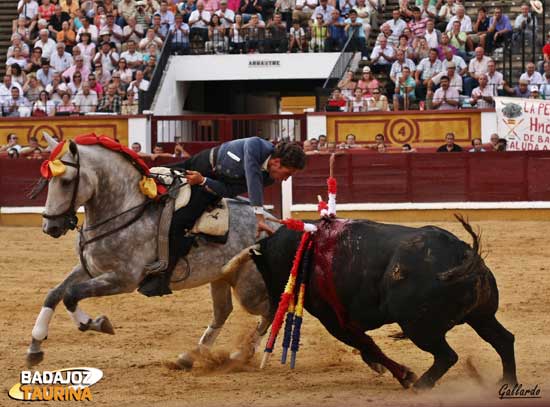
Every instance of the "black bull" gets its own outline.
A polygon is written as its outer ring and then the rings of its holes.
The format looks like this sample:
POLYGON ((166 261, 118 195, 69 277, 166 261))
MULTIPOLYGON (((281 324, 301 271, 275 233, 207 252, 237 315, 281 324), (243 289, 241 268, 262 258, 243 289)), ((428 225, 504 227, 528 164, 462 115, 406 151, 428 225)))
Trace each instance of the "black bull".
MULTIPOLYGON (((458 356, 446 341, 445 333, 458 324, 467 323, 499 353, 503 366, 503 383, 516 383, 516 372, 514 352, 514 336, 499 323, 495 316, 498 306, 498 292, 495 279, 479 254, 479 238, 462 218, 456 217, 473 238, 473 248, 447 231, 433 226, 415 228, 364 221, 324 220, 318 224, 319 229, 314 238, 313 264, 306 277, 307 290, 305 306, 308 312, 316 317, 334 337, 360 351, 363 360, 376 370, 382 365, 405 387, 430 388, 457 362, 458 356), (418 379, 408 368, 389 359, 365 332, 391 323, 397 323, 409 339, 421 349, 434 355, 434 364, 418 379)), ((302 234, 282 227, 272 236, 261 241, 258 250, 251 250, 250 254, 265 280, 274 309, 284 288, 302 234)))

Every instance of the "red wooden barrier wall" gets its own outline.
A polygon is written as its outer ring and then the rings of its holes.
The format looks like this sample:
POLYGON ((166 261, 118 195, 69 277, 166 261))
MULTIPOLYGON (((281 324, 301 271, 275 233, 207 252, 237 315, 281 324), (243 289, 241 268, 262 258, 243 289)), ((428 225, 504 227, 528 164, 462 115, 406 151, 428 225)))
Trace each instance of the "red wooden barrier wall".
MULTIPOLYGON (((431 153, 385 154, 353 152, 337 156, 334 172, 338 182, 338 203, 452 202, 479 201, 550 201, 550 152, 532 152, 482 153, 431 153)), ((328 175, 329 167, 327 155, 308 156, 307 171, 293 177, 293 204, 315 203, 317 194, 322 193, 326 200, 326 179, 328 175)))

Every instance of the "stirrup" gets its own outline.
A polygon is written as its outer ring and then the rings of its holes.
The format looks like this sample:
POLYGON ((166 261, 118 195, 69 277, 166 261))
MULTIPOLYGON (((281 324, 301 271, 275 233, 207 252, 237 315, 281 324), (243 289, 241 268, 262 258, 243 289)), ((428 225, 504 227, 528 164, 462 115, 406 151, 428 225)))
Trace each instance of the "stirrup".
POLYGON ((167 271, 168 266, 168 262, 163 260, 158 260, 154 262, 147 264, 144 268, 146 276, 149 275, 153 275, 160 274, 167 271))

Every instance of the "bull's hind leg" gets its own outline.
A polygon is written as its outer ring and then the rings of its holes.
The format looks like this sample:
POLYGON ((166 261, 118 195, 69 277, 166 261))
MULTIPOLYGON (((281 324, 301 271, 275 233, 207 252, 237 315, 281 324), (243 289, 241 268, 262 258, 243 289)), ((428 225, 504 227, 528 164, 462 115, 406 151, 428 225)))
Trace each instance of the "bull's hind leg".
POLYGON ((48 335, 49 325, 54 313, 56 307, 63 297, 68 286, 75 283, 87 280, 90 277, 82 270, 80 266, 76 266, 73 270, 66 278, 66 279, 48 293, 46 297, 42 308, 35 322, 32 332, 32 339, 31 344, 27 352, 26 362, 29 367, 39 364, 43 359, 44 353, 41 349, 42 342, 46 339, 48 335))
POLYGON ((501 358, 503 367, 503 375, 502 382, 513 385, 517 383, 515 358, 514 351, 514 335, 504 328, 499 322, 494 315, 484 317, 468 318, 466 321, 476 332, 479 336, 491 345, 497 352, 501 358))
POLYGON ((423 350, 432 354, 434 358, 433 364, 421 377, 413 386, 418 389, 427 388, 432 388, 435 384, 458 360, 458 356, 454 350, 450 347, 445 338, 445 333, 436 333, 422 332, 420 335, 415 332, 408 332, 405 328, 404 330, 413 343, 423 350))

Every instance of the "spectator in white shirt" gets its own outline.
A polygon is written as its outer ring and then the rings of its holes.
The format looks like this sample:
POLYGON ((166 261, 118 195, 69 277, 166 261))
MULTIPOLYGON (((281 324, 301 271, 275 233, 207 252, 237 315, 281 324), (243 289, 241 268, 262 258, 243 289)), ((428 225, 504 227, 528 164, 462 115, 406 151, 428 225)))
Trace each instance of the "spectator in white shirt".
POLYGON ((384 23, 388 25, 392 32, 391 36, 390 43, 397 44, 399 38, 407 26, 406 22, 400 18, 400 13, 399 9, 394 9, 392 12, 392 18, 384 23))
POLYGON ((26 66, 27 62, 27 58, 24 57, 21 52, 21 48, 18 46, 13 48, 13 52, 14 51, 12 56, 8 57, 7 61, 6 62, 6 67, 8 67, 14 64, 18 64, 23 70, 26 66))
POLYGON ((431 84, 428 85, 430 89, 435 85, 439 85, 442 77, 446 75, 449 79, 449 87, 452 88, 457 89, 458 93, 462 93, 463 86, 463 82, 462 78, 458 72, 456 72, 456 66, 454 62, 448 62, 446 68, 441 72, 435 76, 431 80, 431 84))
POLYGON ((102 67, 104 72, 105 71, 110 74, 116 66, 119 58, 119 54, 113 49, 109 43, 105 41, 102 43, 99 51, 94 58, 94 65, 97 62, 101 62, 102 67))
POLYGON ((2 103, 11 96, 11 87, 15 87, 19 88, 20 92, 20 94, 23 94, 23 91, 20 85, 16 82, 12 80, 12 76, 10 74, 6 74, 3 79, 3 83, 1 84, 0 85, 0 104, 2 103))
POLYGON ((143 38, 145 32, 143 26, 137 23, 136 17, 130 17, 127 22, 127 25, 123 29, 123 42, 126 43, 131 40, 137 43, 143 38))
POLYGON ((416 87, 416 94, 418 100, 423 100, 425 99, 429 84, 433 77, 440 73, 442 70, 442 64, 438 57, 438 53, 436 49, 431 49, 427 58, 422 59, 418 65, 415 73, 416 87))
POLYGON ((520 77, 520 80, 524 80, 528 81, 529 85, 535 85, 539 86, 542 82, 542 75, 538 72, 536 71, 536 67, 534 63, 533 62, 529 62, 526 67, 527 71, 523 73, 520 77))
POLYGON ((451 18, 448 23, 445 31, 448 32, 452 31, 454 21, 459 21, 461 24, 460 28, 460 32, 470 33, 473 31, 472 27, 472 23, 470 18, 465 12, 464 6, 460 5, 457 7, 457 11, 456 15, 451 18))
MULTIPOLYGON (((115 23, 115 18, 113 14, 109 13, 108 12, 105 26, 101 28, 100 33, 100 38, 104 33, 108 33, 110 36, 108 41, 115 44, 118 50, 122 49, 121 48, 121 43, 123 38, 123 34, 122 29, 119 25, 115 23)), ((105 37, 102 38, 105 40, 105 37)))
POLYGON ((464 79, 464 95, 470 96, 473 88, 478 85, 478 79, 479 77, 488 73, 488 62, 492 59, 484 55, 484 49, 480 47, 477 47, 474 52, 475 52, 475 58, 472 59, 469 64, 469 76, 464 79))
MULTIPOLYGON (((440 88, 436 90, 433 94, 432 105, 432 109, 437 110, 453 110, 458 108, 459 104, 459 93, 457 89, 453 87, 450 87, 450 81, 448 76, 445 75, 440 78, 440 88)), ((432 95, 430 94, 432 93, 428 94, 428 98, 432 95)))
POLYGON ((98 97, 95 91, 91 90, 89 82, 83 82, 81 91, 76 94, 73 101, 76 107, 78 112, 83 113, 95 112, 97 107, 98 101, 98 97))
POLYGON ((77 34, 76 41, 80 42, 81 40, 80 36, 84 33, 88 33, 90 34, 91 42, 95 44, 98 40, 98 36, 99 32, 97 27, 94 23, 92 25, 93 19, 88 17, 85 17, 81 19, 82 27, 81 27, 77 30, 77 34))
POLYGON ((398 80, 402 73, 403 67, 407 66, 412 74, 417 69, 414 63, 411 59, 405 58, 405 54, 404 51, 400 49, 396 51, 396 58, 395 62, 393 62, 390 73, 390 78, 393 82, 397 84, 398 80))
POLYGON ((160 49, 161 48, 163 43, 161 39, 157 36, 153 28, 149 28, 146 33, 146 36, 139 43, 139 49, 143 52, 150 47, 151 44, 155 44, 156 47, 160 49))
POLYGON ((127 43, 127 51, 125 51, 119 56, 125 59, 130 69, 135 72, 137 69, 143 65, 143 54, 137 50, 137 46, 135 40, 129 40, 127 43))
POLYGON ((485 109, 492 108, 494 103, 494 99, 493 99, 496 95, 495 90, 490 88, 488 85, 487 75, 482 75, 478 77, 479 87, 475 88, 472 92, 470 103, 471 105, 476 107, 479 109, 485 109))
POLYGON ((175 21, 175 17, 173 13, 168 8, 168 4, 167 2, 163 0, 160 4, 160 9, 158 12, 161 18, 161 24, 166 24, 169 26, 173 25, 175 21))
POLYGON ((515 32, 513 36, 514 44, 519 46, 523 33, 525 44, 531 44, 533 39, 533 24, 535 25, 535 34, 538 29, 537 19, 533 14, 529 12, 529 6, 526 2, 521 5, 521 12, 516 18, 514 22, 514 30, 515 32))
POLYGON ((51 59, 50 58, 53 52, 55 52, 56 45, 55 41, 49 38, 49 31, 46 29, 41 29, 39 33, 39 38, 35 43, 34 47, 38 47, 42 48, 42 57, 47 59, 51 59))
POLYGON ((56 52, 52 53, 50 60, 50 64, 53 69, 57 72, 61 73, 68 69, 73 63, 73 59, 72 55, 65 51, 65 44, 61 42, 56 45, 56 52))
POLYGON ((372 52, 370 57, 372 65, 373 71, 377 73, 383 71, 389 74, 391 69, 391 65, 395 59, 395 52, 393 47, 388 46, 388 40, 385 38, 380 38, 380 46, 375 46, 372 52))
MULTIPOLYGON (((320 4, 315 9, 311 16, 311 18, 313 21, 318 14, 322 15, 325 23, 329 23, 331 20, 331 13, 333 9, 334 11, 334 7, 328 4, 328 0, 319 0, 320 4)), ((348 1, 350 0, 345 0, 348 1)))
MULTIPOLYGON (((35 0, 20 0, 17 7, 18 18, 27 20, 25 21, 30 21, 28 29, 32 33, 36 25, 39 15, 38 11, 39 5, 35 0)), ((12 25, 12 31, 15 32, 17 27, 17 20, 13 20, 12 25)))
POLYGON ((128 88, 128 91, 132 90, 136 95, 141 91, 147 91, 150 85, 149 81, 145 80, 144 77, 143 71, 139 70, 137 70, 135 76, 135 80, 131 82, 128 88))
POLYGON ((197 4, 197 9, 193 11, 190 15, 188 24, 191 28, 190 36, 192 39, 195 35, 199 35, 202 39, 204 44, 208 39, 208 26, 211 19, 211 15, 209 11, 204 10, 204 4, 201 0, 197 4))
POLYGON ((455 16, 458 6, 455 2, 455 0, 447 0, 446 4, 442 5, 439 11, 438 15, 440 23, 438 23, 438 29, 441 31, 445 31, 446 27, 449 22, 451 18, 455 16))
POLYGON ((543 65, 544 73, 542 76, 542 82, 540 86, 540 96, 547 100, 550 100, 550 61, 546 61, 543 65))
POLYGON ((301 25, 306 22, 312 18, 313 12, 315 8, 319 5, 317 0, 296 0, 294 10, 292 14, 292 20, 299 20, 301 25))
POLYGON ((463 58, 457 55, 455 55, 452 48, 449 47, 445 49, 444 54, 445 57, 442 62, 442 70, 446 72, 448 63, 453 62, 455 65, 457 73, 462 77, 468 72, 468 67, 465 62, 463 58))
POLYGON ((221 0, 220 3, 220 9, 215 12, 215 13, 220 19, 220 25, 225 28, 227 29, 231 27, 231 26, 235 21, 235 15, 234 11, 228 8, 228 4, 227 0, 221 0))
POLYGON ((488 86, 493 90, 495 94, 499 94, 503 93, 504 79, 502 73, 496 71, 496 65, 495 61, 491 60, 488 63, 488 74, 487 72, 488 86))
POLYGON ((435 24, 433 19, 429 19, 427 22, 426 27, 426 33, 425 31, 424 37, 426 40, 428 44, 429 48, 437 48, 439 45, 439 37, 441 33, 436 30, 435 28, 435 24))

